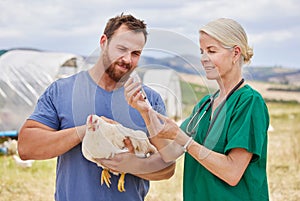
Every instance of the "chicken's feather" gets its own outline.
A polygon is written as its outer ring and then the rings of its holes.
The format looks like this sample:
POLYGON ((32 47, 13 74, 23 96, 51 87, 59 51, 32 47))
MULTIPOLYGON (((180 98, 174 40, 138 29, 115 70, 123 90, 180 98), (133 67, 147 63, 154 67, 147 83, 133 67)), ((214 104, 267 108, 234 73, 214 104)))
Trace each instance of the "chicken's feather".
POLYGON ((151 144, 145 132, 124 127, 124 126, 118 123, 110 123, 104 120, 105 118, 94 115, 89 115, 87 119, 87 126, 86 133, 83 139, 82 146, 82 151, 85 158, 91 161, 96 163, 101 166, 101 164, 98 164, 95 158, 108 158, 112 157, 116 154, 128 151, 124 143, 124 138, 129 137, 134 148, 135 154, 138 156, 145 156, 150 153, 151 154, 156 152, 156 148, 151 144))

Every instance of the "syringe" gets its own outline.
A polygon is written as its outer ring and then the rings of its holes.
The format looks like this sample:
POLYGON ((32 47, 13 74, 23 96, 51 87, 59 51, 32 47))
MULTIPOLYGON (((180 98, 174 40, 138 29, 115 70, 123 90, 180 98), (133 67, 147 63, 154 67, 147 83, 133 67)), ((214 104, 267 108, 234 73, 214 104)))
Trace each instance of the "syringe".
MULTIPOLYGON (((137 72, 135 71, 134 71, 130 74, 130 78, 131 77, 133 78, 133 82, 137 82, 141 84, 142 84, 142 82, 137 72)), ((148 100, 148 99, 144 90, 142 86, 141 85, 141 89, 142 95, 145 101, 148 105, 151 109, 152 107, 149 101, 148 100)))

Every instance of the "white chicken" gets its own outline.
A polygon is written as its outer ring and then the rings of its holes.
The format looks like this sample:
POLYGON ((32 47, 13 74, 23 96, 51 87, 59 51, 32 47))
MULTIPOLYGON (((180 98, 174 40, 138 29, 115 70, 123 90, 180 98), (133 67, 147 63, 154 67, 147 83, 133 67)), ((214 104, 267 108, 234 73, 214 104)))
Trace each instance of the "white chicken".
MULTIPOLYGON (((124 140, 128 137, 131 141, 135 154, 140 157, 146 157, 156 152, 156 148, 151 144, 145 132, 138 130, 129 129, 114 121, 104 117, 100 117, 96 115, 89 115, 87 119, 86 126, 87 126, 85 135, 82 142, 82 153, 86 159, 95 163, 99 166, 103 168, 101 175, 101 186, 104 181, 109 188, 111 184, 109 170, 103 166, 94 159, 101 158, 105 158, 107 159, 114 156, 116 154, 129 151, 124 144, 124 140)), ((124 185, 125 173, 121 173, 118 184, 118 190, 121 192, 125 191, 124 185)), ((110 171, 116 175, 120 173, 110 171)))

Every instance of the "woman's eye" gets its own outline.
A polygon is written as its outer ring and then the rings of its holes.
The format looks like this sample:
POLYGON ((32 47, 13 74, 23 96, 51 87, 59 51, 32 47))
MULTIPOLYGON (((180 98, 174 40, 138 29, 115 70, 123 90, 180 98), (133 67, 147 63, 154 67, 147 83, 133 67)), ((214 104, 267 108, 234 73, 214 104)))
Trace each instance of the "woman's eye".
MULTIPOLYGON (((217 52, 213 50, 212 50, 208 50, 207 49, 206 54, 212 54, 217 52)), ((200 50, 200 54, 203 55, 204 53, 204 51, 202 50, 200 50)))

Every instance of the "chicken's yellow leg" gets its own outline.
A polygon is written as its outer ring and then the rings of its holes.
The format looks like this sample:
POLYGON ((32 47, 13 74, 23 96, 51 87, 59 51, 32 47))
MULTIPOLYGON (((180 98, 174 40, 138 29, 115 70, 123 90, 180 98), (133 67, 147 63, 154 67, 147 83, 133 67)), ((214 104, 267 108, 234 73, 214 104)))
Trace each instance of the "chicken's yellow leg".
POLYGON ((110 187, 111 181, 110 180, 111 176, 108 170, 109 169, 103 169, 101 175, 101 184, 102 186, 104 181, 109 189, 110 187))
POLYGON ((118 190, 121 192, 125 192, 125 186, 124 188, 125 182, 125 173, 121 173, 121 175, 118 182, 118 190))

